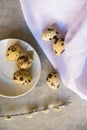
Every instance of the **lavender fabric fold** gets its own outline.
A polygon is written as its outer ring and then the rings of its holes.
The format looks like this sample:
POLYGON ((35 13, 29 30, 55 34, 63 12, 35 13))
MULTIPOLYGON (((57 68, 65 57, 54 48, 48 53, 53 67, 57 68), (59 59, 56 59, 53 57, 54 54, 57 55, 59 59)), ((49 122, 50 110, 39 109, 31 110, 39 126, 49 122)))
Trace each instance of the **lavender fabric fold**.
POLYGON ((62 81, 65 86, 69 88, 77 94, 82 98, 85 99, 87 99, 87 82, 86 78, 87 74, 87 63, 86 59, 87 55, 87 17, 86 18, 87 10, 87 4, 86 0, 43 0, 45 1, 37 0, 20 0, 21 5, 25 20, 28 26, 31 31, 37 42, 52 64, 55 69, 60 73, 62 81), (58 56, 55 55, 52 49, 52 42, 46 42, 41 39, 42 33, 44 29, 50 25, 54 25, 58 28, 61 35, 64 36, 65 36, 65 51, 62 55, 58 56))

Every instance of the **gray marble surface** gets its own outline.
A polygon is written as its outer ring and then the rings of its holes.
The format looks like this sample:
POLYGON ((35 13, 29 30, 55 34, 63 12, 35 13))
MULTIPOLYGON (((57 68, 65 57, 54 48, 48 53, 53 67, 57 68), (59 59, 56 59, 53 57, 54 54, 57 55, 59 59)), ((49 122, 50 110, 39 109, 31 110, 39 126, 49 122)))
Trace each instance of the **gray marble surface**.
POLYGON ((54 91, 49 88, 46 83, 46 78, 49 72, 54 71, 53 67, 44 54, 41 49, 36 42, 28 28, 24 20, 24 19, 20 5, 19 1, 17 0, 0 0, 0 40, 7 38, 18 38, 24 40, 28 42, 34 47, 38 54, 40 58, 42 67, 40 79, 38 83, 34 89, 31 92, 24 96, 20 98, 14 99, 8 99, 0 97, 0 115, 5 114, 14 114, 22 112, 26 112, 28 111, 30 106, 36 105, 40 106, 40 107, 52 102, 52 103, 61 102, 60 99, 64 100, 65 99, 70 101, 71 103, 69 106, 65 107, 59 112, 51 111, 47 114, 45 114, 41 112, 29 119, 24 116, 22 116, 14 117, 13 120, 9 121, 4 120, 4 118, 0 118, 0 130, 20 130, 18 129, 25 130, 87 130, 87 102, 83 100, 71 91, 62 85, 61 86, 57 91, 54 91))

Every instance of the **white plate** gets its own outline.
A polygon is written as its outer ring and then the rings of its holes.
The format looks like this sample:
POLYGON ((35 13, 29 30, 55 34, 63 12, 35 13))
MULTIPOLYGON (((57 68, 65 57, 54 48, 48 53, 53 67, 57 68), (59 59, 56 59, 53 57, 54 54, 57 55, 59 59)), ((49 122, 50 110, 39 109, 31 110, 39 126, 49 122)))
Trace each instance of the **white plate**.
POLYGON ((8 98, 14 98, 22 96, 26 94, 32 90, 34 88, 38 81, 40 76, 41 69, 41 65, 40 60, 34 48, 28 43, 22 40, 16 39, 4 39, 6 40, 1 40, 0 43, 0 96, 2 96, 8 98), (32 50, 33 52, 33 56, 34 60, 31 70, 31 74, 33 78, 31 82, 32 83, 27 84, 29 85, 24 86, 20 86, 15 84, 13 81, 12 76, 13 78, 13 74, 17 69, 18 71, 18 68, 16 64, 16 62, 11 62, 6 59, 6 51, 9 45, 15 42, 15 41, 19 41, 21 46, 25 49, 28 50, 32 50))

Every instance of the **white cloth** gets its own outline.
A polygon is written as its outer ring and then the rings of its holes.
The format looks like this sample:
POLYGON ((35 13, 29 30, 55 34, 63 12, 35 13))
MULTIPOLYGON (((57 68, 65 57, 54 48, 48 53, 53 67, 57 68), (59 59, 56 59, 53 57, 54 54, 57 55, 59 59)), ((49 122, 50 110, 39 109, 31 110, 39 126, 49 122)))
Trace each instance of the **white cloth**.
POLYGON ((60 73, 62 80, 65 86, 69 88, 78 94, 81 98, 86 99, 87 99, 87 82, 86 78, 87 74, 87 67, 86 63, 87 51, 87 16, 86 18, 87 10, 87 4, 86 0, 40 0, 20 0, 21 5, 25 19, 26 22, 33 35, 44 52, 56 70, 57 71, 60 73), (65 51, 62 56, 57 56, 53 53, 52 48, 52 43, 49 44, 49 43, 44 42, 41 38, 42 33, 45 27, 52 25, 54 24, 58 27, 61 34, 61 35, 65 35, 65 51))

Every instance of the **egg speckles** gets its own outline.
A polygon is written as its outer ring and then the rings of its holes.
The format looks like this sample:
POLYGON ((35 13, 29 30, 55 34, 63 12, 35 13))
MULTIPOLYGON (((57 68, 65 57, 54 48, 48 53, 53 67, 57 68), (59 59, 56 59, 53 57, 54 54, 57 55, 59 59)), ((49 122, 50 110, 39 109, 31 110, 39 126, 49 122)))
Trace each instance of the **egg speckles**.
POLYGON ((53 44, 53 51, 54 51, 56 55, 60 55, 61 54, 65 51, 64 40, 63 38, 59 38, 55 39, 55 42, 53 44))
POLYGON ((9 47, 8 48, 6 52, 6 56, 7 60, 12 61, 16 61, 21 54, 21 48, 17 45, 13 45, 9 47))
POLYGON ((53 89, 57 89, 60 85, 61 84, 60 75, 58 73, 53 72, 49 74, 48 73, 47 80, 46 78, 48 86, 53 89))
POLYGON ((19 85, 25 85, 30 83, 32 79, 32 77, 30 73, 26 70, 20 70, 16 71, 13 75, 13 79, 14 83, 18 84, 19 85))
POLYGON ((32 66, 33 60, 33 58, 29 55, 28 54, 20 56, 17 60, 17 64, 19 68, 24 69, 30 68, 32 66))
POLYGON ((51 27, 47 29, 43 32, 42 37, 43 40, 48 41, 56 39, 59 33, 56 29, 57 28, 51 27))

